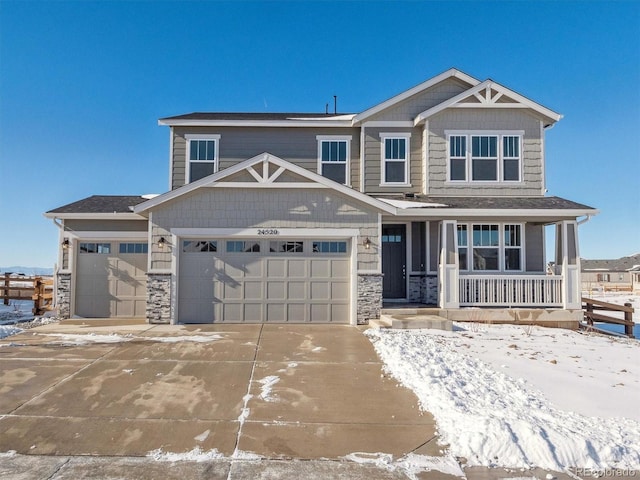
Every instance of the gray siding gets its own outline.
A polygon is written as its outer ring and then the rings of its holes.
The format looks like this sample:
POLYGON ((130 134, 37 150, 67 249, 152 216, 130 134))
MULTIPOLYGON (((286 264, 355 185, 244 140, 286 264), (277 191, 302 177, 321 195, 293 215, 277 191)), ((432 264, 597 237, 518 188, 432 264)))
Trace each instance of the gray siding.
POLYGON ((456 78, 450 78, 435 85, 427 90, 412 96, 371 117, 366 119, 366 121, 413 121, 417 115, 470 88, 469 85, 456 78))
MULTIPOLYGON (((152 242, 152 270, 167 270, 171 268, 171 252, 166 249, 159 250, 156 243, 161 236, 168 237, 171 228, 250 228, 254 227, 277 228, 359 228, 361 237, 378 238, 378 217, 377 212, 353 200, 331 191, 270 189, 266 192, 255 189, 203 189, 153 209, 152 242)), ((378 247, 374 243, 368 251, 358 242, 358 270, 378 270, 378 247)))
POLYGON ((526 257, 525 264, 527 272, 544 272, 546 269, 544 237, 544 225, 535 225, 527 223, 525 226, 525 253, 526 257))
POLYGON ((540 134, 540 121, 530 114, 520 109, 515 110, 503 109, 479 109, 461 108, 446 110, 430 119, 428 124, 429 132, 428 193, 432 195, 449 195, 496 196, 503 195, 536 196, 542 195, 543 176, 542 163, 542 140, 540 134), (515 184, 486 183, 476 184, 472 182, 461 184, 446 183, 447 171, 446 130, 524 130, 522 154, 522 182, 515 184))
POLYGON ((121 231, 125 232, 138 231, 142 231, 146 232, 148 228, 148 223, 146 219, 144 220, 68 220, 70 219, 64 221, 65 230, 70 231, 95 231, 116 232, 121 231))
POLYGON ((406 192, 420 193, 422 190, 423 168, 422 155, 422 128, 412 128, 367 127, 365 130, 365 144, 364 148, 365 156, 365 193, 370 194, 406 192), (406 187, 400 186, 381 186, 382 178, 381 164, 382 150, 382 142, 380 137, 380 133, 410 133, 410 153, 409 178, 411 186, 406 187))
POLYGON ((318 146, 317 135, 351 135, 350 170, 351 184, 355 189, 359 189, 359 181, 360 172, 359 163, 360 151, 359 147, 360 139, 359 128, 309 128, 291 127, 287 128, 241 127, 173 127, 173 157, 172 190, 185 184, 186 134, 220 134, 219 154, 221 170, 265 152, 269 153, 314 172, 318 174, 318 146))

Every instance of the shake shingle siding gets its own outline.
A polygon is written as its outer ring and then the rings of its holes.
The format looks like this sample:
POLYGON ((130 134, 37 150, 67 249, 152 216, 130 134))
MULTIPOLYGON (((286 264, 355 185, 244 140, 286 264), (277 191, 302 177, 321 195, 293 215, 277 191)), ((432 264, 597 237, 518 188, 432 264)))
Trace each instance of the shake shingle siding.
POLYGON ((540 121, 532 115, 521 110, 460 108, 443 111, 430 119, 428 124, 429 130, 429 166, 428 191, 430 195, 462 195, 477 196, 486 195, 491 196, 500 195, 537 196, 542 194, 543 177, 542 166, 542 143, 540 135, 540 121), (522 142, 522 182, 514 183, 481 183, 468 182, 457 184, 447 182, 447 155, 446 132, 451 130, 470 131, 524 131, 522 142))
POLYGON ((353 128, 324 128, 242 127, 175 127, 173 141, 174 169, 172 179, 172 187, 176 188, 185 184, 186 134, 192 135, 203 134, 221 134, 219 149, 220 170, 224 169, 260 154, 267 152, 300 166, 318 174, 318 135, 328 135, 351 136, 350 169, 351 183, 354 188, 359 188, 359 178, 360 174, 359 161, 360 154, 359 143, 359 129, 353 128))

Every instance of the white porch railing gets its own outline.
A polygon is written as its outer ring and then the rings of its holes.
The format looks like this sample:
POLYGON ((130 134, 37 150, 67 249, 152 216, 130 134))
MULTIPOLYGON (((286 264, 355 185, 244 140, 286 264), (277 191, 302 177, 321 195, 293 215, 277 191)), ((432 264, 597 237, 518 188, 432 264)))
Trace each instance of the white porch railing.
POLYGON ((459 278, 459 302, 461 306, 480 306, 535 307, 544 306, 555 307, 562 306, 562 276, 556 275, 465 275, 461 274, 459 278))

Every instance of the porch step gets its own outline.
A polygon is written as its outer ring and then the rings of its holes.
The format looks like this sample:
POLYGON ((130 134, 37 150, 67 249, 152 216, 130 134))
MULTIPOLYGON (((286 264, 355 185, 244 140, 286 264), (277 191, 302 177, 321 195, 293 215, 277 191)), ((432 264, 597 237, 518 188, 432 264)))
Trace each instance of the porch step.
POLYGON ((441 309, 434 307, 394 307, 390 308, 381 308, 381 315, 397 316, 398 315, 404 316, 405 315, 430 315, 437 316, 441 313, 441 309))
POLYGON ((381 314, 380 320, 390 324, 391 329, 434 329, 448 331, 453 331, 453 326, 452 321, 437 315, 429 314, 407 314, 395 315, 381 314))

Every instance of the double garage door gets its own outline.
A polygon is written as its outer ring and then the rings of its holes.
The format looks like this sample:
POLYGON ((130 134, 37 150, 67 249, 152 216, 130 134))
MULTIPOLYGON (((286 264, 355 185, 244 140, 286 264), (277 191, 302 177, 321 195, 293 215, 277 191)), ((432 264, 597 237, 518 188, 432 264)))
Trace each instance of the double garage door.
POLYGON ((183 323, 245 322, 250 323, 281 322, 349 323, 351 278, 349 241, 343 240, 307 240, 213 239, 183 239, 180 243, 178 294, 178 322, 183 323))
POLYGON ((75 315, 83 317, 106 318, 119 317, 144 317, 146 308, 147 243, 111 242, 79 242, 76 260, 75 315))

